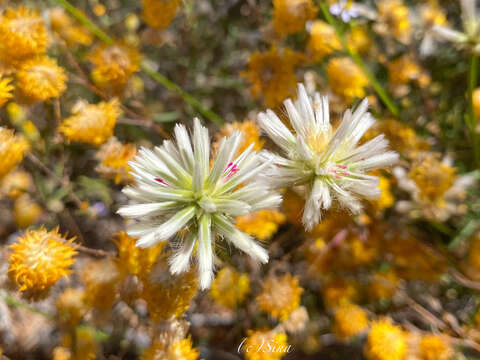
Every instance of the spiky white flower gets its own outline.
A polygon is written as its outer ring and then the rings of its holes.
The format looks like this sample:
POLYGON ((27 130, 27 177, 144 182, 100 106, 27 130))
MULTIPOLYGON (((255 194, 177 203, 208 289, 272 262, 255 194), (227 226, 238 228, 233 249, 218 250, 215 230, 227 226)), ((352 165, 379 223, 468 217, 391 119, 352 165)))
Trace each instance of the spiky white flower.
POLYGON ((476 53, 480 53, 480 15, 477 11, 476 6, 476 0, 461 0, 462 21, 463 27, 463 32, 455 30, 451 28, 443 26, 434 26, 432 30, 438 39, 445 41, 451 42, 461 48, 469 48, 476 53))
POLYGON ((353 212, 361 211, 361 205, 357 197, 374 198, 379 197, 378 178, 365 173, 371 170, 384 167, 395 163, 399 155, 392 151, 387 151, 388 143, 383 134, 357 147, 357 145, 362 136, 374 123, 374 118, 367 112, 368 100, 364 99, 354 112, 347 110, 338 128, 334 132, 330 123, 328 99, 317 94, 310 98, 302 84, 298 85, 298 99, 295 103, 289 99, 284 102, 289 119, 295 133, 293 134, 271 110, 259 114, 258 118, 261 129, 283 150, 284 157, 267 152, 262 153, 264 157, 273 161, 276 166, 271 168, 267 175, 270 182, 277 187, 304 186, 307 199, 303 215, 303 223, 307 230, 311 230, 320 220, 322 211, 330 208, 334 199, 353 212))
POLYGON ((227 240, 259 262, 264 263, 268 261, 268 253, 248 235, 238 230, 234 224, 234 217, 241 216, 260 209, 275 207, 281 202, 281 197, 270 190, 267 185, 252 181, 258 174, 271 165, 264 161, 252 150, 253 144, 235 159, 241 140, 241 133, 236 132, 227 139, 222 138, 216 158, 210 167, 210 143, 208 130, 195 118, 192 143, 185 127, 177 123, 175 130, 176 143, 165 140, 162 145, 151 150, 144 148, 140 149, 134 161, 129 163, 136 181, 135 185, 124 188, 123 192, 136 203, 119 208, 118 214, 138 221, 127 228, 129 236, 138 237, 137 247, 149 247, 172 238, 182 230, 185 236, 177 236, 179 247, 170 260, 170 271, 175 274, 183 272, 188 269, 192 253, 197 243, 198 269, 201 289, 209 287, 213 276, 214 242, 219 237, 227 240))

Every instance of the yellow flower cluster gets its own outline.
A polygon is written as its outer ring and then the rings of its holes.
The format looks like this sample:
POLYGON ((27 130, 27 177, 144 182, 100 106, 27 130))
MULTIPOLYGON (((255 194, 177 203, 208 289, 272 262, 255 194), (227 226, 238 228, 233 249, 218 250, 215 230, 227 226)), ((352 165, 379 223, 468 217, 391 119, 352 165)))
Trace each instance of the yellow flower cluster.
POLYGON ((152 28, 161 29, 165 28, 170 25, 174 18, 179 8, 182 3, 181 0, 142 0, 143 8, 142 13, 142 17, 146 24, 152 28))
POLYGON ((310 36, 308 44, 308 48, 312 53, 317 61, 321 61, 324 57, 331 54, 335 51, 341 50, 342 46, 338 37, 333 27, 332 27, 323 21, 319 20, 315 20, 311 25, 309 29, 310 36))
POLYGON ((54 360, 92 360, 96 359, 100 348, 99 344, 95 337, 94 329, 83 327, 77 327, 73 332, 73 334, 64 336, 62 340, 62 347, 57 347, 54 351, 54 360))
POLYGON ((29 144, 27 142, 24 138, 20 136, 16 136, 12 130, 0 126, 0 179, 2 178, 15 168, 22 160, 26 152, 29 148, 29 144))
POLYGON ((236 225, 238 229, 263 241, 269 240, 277 231, 279 226, 283 224, 286 220, 286 218, 284 214, 280 212, 272 210, 262 210, 236 218, 236 225))
POLYGON ((359 297, 359 293, 356 284, 352 281, 340 277, 336 277, 331 279, 323 286, 322 293, 324 303, 326 307, 332 309, 338 306, 347 304, 355 302, 359 297))
POLYGON ((250 291, 250 281, 247 274, 237 272, 232 267, 225 267, 217 273, 216 277, 212 283, 209 295, 215 302, 230 309, 234 309, 245 300, 250 291))
POLYGON ((117 95, 121 95, 128 81, 133 74, 139 71, 140 58, 140 54, 137 49, 125 43, 116 43, 112 45, 107 45, 103 44, 98 46, 89 54, 88 58, 94 65, 91 75, 92 79, 99 87, 117 95))
POLYGON ((427 335, 422 338, 419 345, 419 354, 421 360, 451 360, 453 356, 453 350, 451 347, 440 335, 427 335))
POLYGON ((419 78, 421 74, 421 68, 409 55, 404 55, 388 63, 389 80, 391 84, 398 85, 403 85, 415 80, 419 78))
POLYGON ((24 229, 34 224, 38 221, 41 216, 43 212, 42 207, 33 200, 28 194, 24 194, 16 199, 14 203, 13 212, 16 224, 20 229, 24 229))
POLYGON ((199 357, 199 352, 193 346, 191 338, 187 338, 178 340, 167 346, 161 341, 157 341, 152 344, 141 356, 141 360, 195 360, 199 357))
POLYGON ((74 238, 67 240, 60 235, 58 228, 48 232, 44 227, 37 230, 29 230, 22 236, 18 237, 18 242, 10 246, 9 267, 8 272, 11 280, 18 286, 20 291, 24 291, 28 290, 37 294, 44 294, 62 277, 71 273, 71 266, 75 260, 75 256, 77 252, 73 243, 74 238))
POLYGON ((128 275, 134 275, 149 274, 152 267, 164 247, 165 243, 160 243, 153 247, 146 249, 139 248, 135 246, 137 239, 130 236, 123 231, 116 235, 116 236, 113 240, 118 250, 118 257, 116 261, 118 267, 123 276, 128 275))
POLYGON ((237 152, 238 155, 244 151, 254 142, 253 150, 257 151, 262 149, 264 142, 264 140, 260 138, 260 130, 257 124, 252 120, 244 120, 246 121, 238 122, 228 123, 222 126, 216 136, 216 142, 213 147, 219 147, 217 145, 222 138, 231 136, 235 131, 239 131, 242 135, 242 139, 237 152))
POLYGON ((13 97, 12 92, 14 88, 11 84, 11 79, 2 75, 0 75, 0 107, 4 105, 7 101, 13 97))
POLYGON ((76 141, 98 146, 106 142, 109 138, 113 136, 113 132, 117 119, 121 113, 120 103, 117 99, 113 99, 108 102, 101 102, 97 104, 89 104, 84 101, 79 101, 72 110, 73 114, 62 122, 59 127, 59 131, 64 134, 69 141, 76 141))
POLYGON ((261 53, 257 52, 253 53, 250 57, 248 65, 248 71, 242 74, 251 83, 251 92, 254 97, 263 97, 268 107, 275 107, 281 104, 286 98, 294 96, 296 92, 297 78, 296 79, 295 69, 303 60, 303 55, 288 48, 282 50, 272 47, 269 51, 261 53))
POLYGON ((362 308, 356 305, 348 303, 346 303, 336 308, 334 320, 335 320, 333 330, 337 337, 341 339, 348 339, 352 337, 356 336, 366 331, 369 325, 367 314, 362 308))
POLYGON ((172 317, 179 317, 190 307, 190 302, 197 292, 197 281, 196 272, 192 269, 189 271, 177 276, 172 275, 169 271, 168 267, 164 259, 159 259, 149 275, 148 279, 144 279, 141 297, 146 301, 148 310, 151 317, 154 321, 160 321, 168 319, 172 317))
POLYGON ((295 33, 304 30, 306 22, 309 20, 313 20, 316 16, 317 10, 312 0, 273 0, 273 4, 274 8, 273 13, 273 26, 276 32, 281 35, 286 35, 295 33))
POLYGON ((382 319, 377 321, 373 322, 365 345, 364 352, 365 357, 369 360, 404 360, 406 356, 407 350, 406 334, 400 327, 393 325, 389 319, 382 319))
POLYGON ((21 170, 17 170, 8 173, 1 181, 0 186, 0 193, 9 197, 15 199, 22 195, 26 191, 31 191, 33 188, 33 181, 32 176, 28 172, 21 170))
POLYGON ((38 58, 32 59, 25 62, 20 66, 18 72, 16 73, 17 81, 16 85, 21 94, 26 100, 31 102, 38 101, 45 101, 54 98, 58 98, 66 89, 66 85, 67 77, 63 68, 57 65, 56 60, 45 56, 38 58))
POLYGON ((68 288, 57 298, 56 302, 57 314, 59 318, 61 323, 73 327, 77 325, 82 319, 86 311, 86 307, 83 300, 85 295, 83 290, 79 288, 68 288))
POLYGON ((284 321, 289 317, 292 312, 300 306, 301 295, 304 289, 298 284, 299 279, 291 274, 287 274, 281 277, 269 276, 265 281, 261 292, 256 299, 258 305, 261 310, 266 312, 275 318, 284 321))
POLYGON ((15 66, 19 63, 35 56, 45 53, 49 42, 46 27, 44 22, 38 11, 28 9, 25 7, 21 6, 16 9, 11 8, 7 8, 0 17, 0 60, 7 66, 15 66))
POLYGON ((246 360, 280 360, 286 353, 288 349, 287 336, 281 332, 276 332, 272 330, 265 329, 263 330, 247 330, 247 337, 242 347, 246 360))
POLYGON ((356 98, 361 98, 365 96, 365 88, 368 84, 368 79, 360 68, 349 58, 344 57, 342 58, 334 58, 329 61, 326 68, 326 71, 328 82, 332 90, 348 102, 352 101, 356 98))
POLYGON ((134 143, 123 144, 114 137, 112 136, 106 143, 101 146, 95 156, 99 163, 96 168, 96 171, 104 177, 112 180, 117 184, 126 184, 132 182, 133 178, 130 174, 130 167, 128 163, 130 161, 136 156, 136 147, 134 143))
POLYGON ((104 312, 110 310, 114 303, 118 292, 117 289, 120 277, 116 265, 112 259, 104 259, 102 260, 92 260, 85 264, 81 272, 81 277, 86 287, 84 299, 85 304, 96 308, 104 312))
POLYGON ((395 38, 399 41, 405 43, 409 42, 412 30, 412 26, 409 17, 409 10, 407 6, 405 6, 402 0, 382 0, 377 5, 379 17, 386 27, 386 30, 392 33, 395 38))

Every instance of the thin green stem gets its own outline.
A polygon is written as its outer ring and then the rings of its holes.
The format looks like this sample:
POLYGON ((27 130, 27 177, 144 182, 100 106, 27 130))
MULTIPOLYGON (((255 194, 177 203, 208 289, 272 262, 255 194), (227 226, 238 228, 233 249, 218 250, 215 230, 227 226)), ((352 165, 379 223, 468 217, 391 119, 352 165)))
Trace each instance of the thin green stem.
POLYGON ((468 82, 469 86, 468 87, 469 114, 467 118, 467 124, 469 128, 471 134, 473 146, 475 162, 478 168, 480 166, 480 146, 477 132, 476 131, 476 120, 473 101, 473 94, 475 89, 477 85, 478 73, 478 64, 479 62, 478 55, 473 52, 471 56, 470 67, 468 77, 469 77, 468 82))
POLYGON ((384 104, 393 115, 398 116, 399 114, 399 110, 392 98, 388 95, 387 91, 383 88, 379 81, 375 78, 374 74, 370 71, 365 63, 355 50, 351 49, 348 45, 344 35, 338 24, 330 13, 327 7, 323 1, 320 4, 320 8, 324 16, 327 21, 334 29, 345 51, 351 58, 360 68, 368 79, 373 88, 380 98, 384 104))
MULTIPOLYGON (((168 79, 163 75, 154 70, 144 61, 140 66, 141 70, 158 83, 162 85, 169 90, 175 92, 182 97, 184 101, 196 109, 209 120, 218 125, 222 125, 223 121, 220 116, 203 105, 200 101, 190 94, 185 91, 178 85, 168 79)), ((90 30, 95 36, 106 44, 113 44, 115 40, 102 30, 87 17, 83 12, 79 10, 68 1, 66 0, 52 0, 63 7, 76 19, 90 30)))

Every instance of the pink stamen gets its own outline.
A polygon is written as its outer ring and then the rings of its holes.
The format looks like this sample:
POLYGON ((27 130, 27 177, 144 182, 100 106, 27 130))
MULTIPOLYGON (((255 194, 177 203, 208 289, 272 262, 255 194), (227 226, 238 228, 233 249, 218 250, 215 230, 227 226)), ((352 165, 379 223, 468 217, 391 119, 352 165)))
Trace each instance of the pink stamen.
POLYGON ((227 179, 234 175, 234 174, 240 170, 237 166, 237 165, 232 162, 230 162, 227 166, 224 172, 224 174, 227 178, 227 179))
POLYGON ((347 169, 347 166, 345 165, 338 165, 336 166, 342 169, 347 169))
POLYGON ((167 187, 169 186, 168 183, 163 180, 164 179, 159 178, 155 178, 154 180, 167 187))

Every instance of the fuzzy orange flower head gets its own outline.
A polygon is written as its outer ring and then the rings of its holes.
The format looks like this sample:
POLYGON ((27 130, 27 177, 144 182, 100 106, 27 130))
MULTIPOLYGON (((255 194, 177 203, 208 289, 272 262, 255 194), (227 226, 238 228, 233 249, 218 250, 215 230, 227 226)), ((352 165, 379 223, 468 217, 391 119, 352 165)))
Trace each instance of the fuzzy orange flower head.
POLYGON ((1 180, 0 185, 0 194, 5 195, 13 199, 17 198, 26 192, 33 191, 34 187, 33 180, 32 176, 28 172, 21 170, 17 170, 9 173, 1 180))
POLYGON ((334 58, 329 61, 326 68, 328 82, 333 91, 344 99, 349 102, 356 98, 361 98, 365 96, 365 89, 368 85, 368 79, 362 71, 351 59, 344 57, 340 58, 334 58))
POLYGON ((116 300, 117 289, 120 277, 116 266, 113 260, 109 259, 105 259, 101 260, 92 260, 89 262, 82 268, 81 277, 86 287, 84 299, 85 304, 92 306, 102 311, 108 311, 112 307, 116 300))
POLYGON ((72 110, 72 115, 63 121, 59 127, 59 131, 64 134, 68 141, 73 141, 85 143, 97 146, 101 145, 113 136, 113 132, 117 119, 121 114, 120 102, 116 99, 113 99, 108 102, 101 102, 97 104, 89 104, 84 101, 80 101, 76 103, 72 110))
POLYGON ((94 66, 91 75, 94 82, 100 87, 114 94, 121 94, 123 91, 127 82, 133 74, 139 71, 140 58, 140 54, 136 48, 124 43, 116 43, 112 45, 107 45, 103 44, 98 46, 92 51, 88 57, 94 66))
POLYGON ((80 322, 84 315, 87 309, 83 301, 84 295, 84 290, 77 288, 68 288, 57 298, 56 303, 57 312, 59 319, 59 321, 63 324, 74 327, 80 322))
POLYGON ((443 338, 439 335, 430 334, 423 337, 422 338, 419 345, 419 354, 421 360, 450 360, 453 358, 454 352, 450 344, 443 338))
POLYGON ((17 66, 20 62, 38 55, 45 53, 49 41, 48 40, 47 30, 43 20, 38 11, 28 9, 20 5, 18 8, 7 8, 0 17, 0 59, 8 66, 17 66))
POLYGON ((188 338, 176 340, 171 343, 166 345, 164 341, 156 341, 141 355, 141 360, 194 360, 198 359, 199 354, 198 350, 193 347, 192 341, 190 337, 188 338))
POLYGON ((308 47, 314 56, 317 61, 322 60, 325 56, 329 55, 335 51, 341 50, 342 46, 338 37, 333 27, 323 21, 319 20, 315 20, 309 27, 310 39, 309 37, 308 47))
POLYGON ((335 316, 334 333, 341 339, 348 339, 355 336, 360 334, 367 330, 368 326, 368 319, 366 311, 360 307, 353 304, 347 303, 338 307, 335 312, 335 316))
POLYGON ((0 126, 0 179, 6 175, 18 165, 22 160, 26 152, 29 148, 28 142, 21 136, 16 136, 13 130, 8 129, 0 126))
POLYGON ((404 4, 402 0, 382 0, 377 4, 378 8, 379 23, 377 27, 382 35, 392 35, 397 40, 403 43, 409 43, 412 31, 412 26, 409 17, 409 8, 404 4))
POLYGON ((19 70, 16 74, 17 80, 17 88, 25 99, 30 102, 41 101, 45 101, 50 99, 57 98, 67 89, 66 85, 67 77, 63 68, 58 65, 56 60, 45 56, 27 61, 20 66, 19 70))
POLYGON ((381 319, 373 323, 364 348, 364 354, 367 360, 405 360, 407 351, 406 333, 399 327, 395 325, 393 325, 389 319, 381 319))
POLYGON ((312 20, 316 17, 317 9, 314 5, 314 1, 310 0, 273 0, 274 11, 273 12, 273 26, 276 32, 281 35, 286 35, 304 31, 306 22, 312 20))
POLYGON ((245 358, 248 360, 279 360, 286 355, 289 349, 289 346, 287 342, 287 335, 282 332, 278 332, 273 330, 266 329, 262 330, 247 330, 247 337, 239 349, 240 351, 244 352, 245 358))
POLYGON ((248 275, 240 273, 229 267, 225 267, 217 273, 216 277, 212 283, 210 291, 210 297, 217 303, 230 309, 234 309, 245 300, 250 291, 250 281, 248 275))
POLYGON ((71 267, 74 263, 77 252, 73 243, 74 238, 67 240, 60 234, 58 228, 50 231, 48 231, 43 227, 37 230, 28 230, 24 235, 19 237, 17 242, 10 246, 9 267, 8 272, 11 280, 18 286, 20 291, 24 291, 28 290, 33 292, 44 293, 48 291, 60 278, 71 273, 71 267))
POLYGON ((223 137, 229 137, 233 135, 236 130, 242 134, 242 139, 240 140, 240 144, 236 153, 236 157, 237 156, 244 152, 252 143, 254 144, 252 150, 257 151, 261 150, 264 144, 264 140, 260 138, 260 129, 255 121, 251 120, 244 120, 246 121, 238 122, 228 123, 222 126, 218 132, 215 136, 215 143, 213 144, 214 148, 218 150, 218 148, 223 137))
POLYGON ((179 7, 181 6, 182 2, 181 0, 142 0, 143 8, 142 13, 142 17, 146 24, 151 27, 157 29, 163 29, 170 25, 175 17, 179 7))
POLYGON ((250 57, 248 65, 248 70, 242 74, 251 84, 251 92, 254 97, 258 98, 263 97, 267 106, 272 108, 281 104, 283 100, 289 97, 294 97, 296 93, 297 80, 295 72, 296 67, 303 61, 303 55, 287 48, 282 50, 272 47, 269 51, 261 53, 257 52, 253 53, 250 57))
POLYGON ((197 279, 195 271, 192 269, 179 275, 172 275, 169 270, 166 259, 159 259, 152 270, 148 278, 143 281, 143 286, 142 298, 146 301, 148 310, 151 316, 154 321, 161 321, 174 317, 178 318, 189 308, 190 302, 197 292, 197 279))
POLYGON ((247 215, 241 216, 236 218, 236 225, 238 229, 263 241, 269 240, 277 231, 280 225, 282 225, 286 220, 286 216, 281 212, 273 210, 260 210, 258 211, 247 215))
POLYGON ((287 320, 291 313, 300 306, 301 295, 303 290, 298 283, 299 279, 291 274, 287 274, 281 277, 269 276, 264 283, 262 291, 257 297, 256 300, 261 310, 267 312, 273 317, 279 319, 282 321, 287 320))
POLYGON ((101 146, 95 156, 99 163, 96 168, 96 170, 102 177, 113 180, 117 184, 127 184, 132 182, 133 178, 130 173, 131 169, 128 162, 134 158, 136 153, 136 146, 132 143, 123 144, 114 137, 111 137, 106 143, 101 146))

